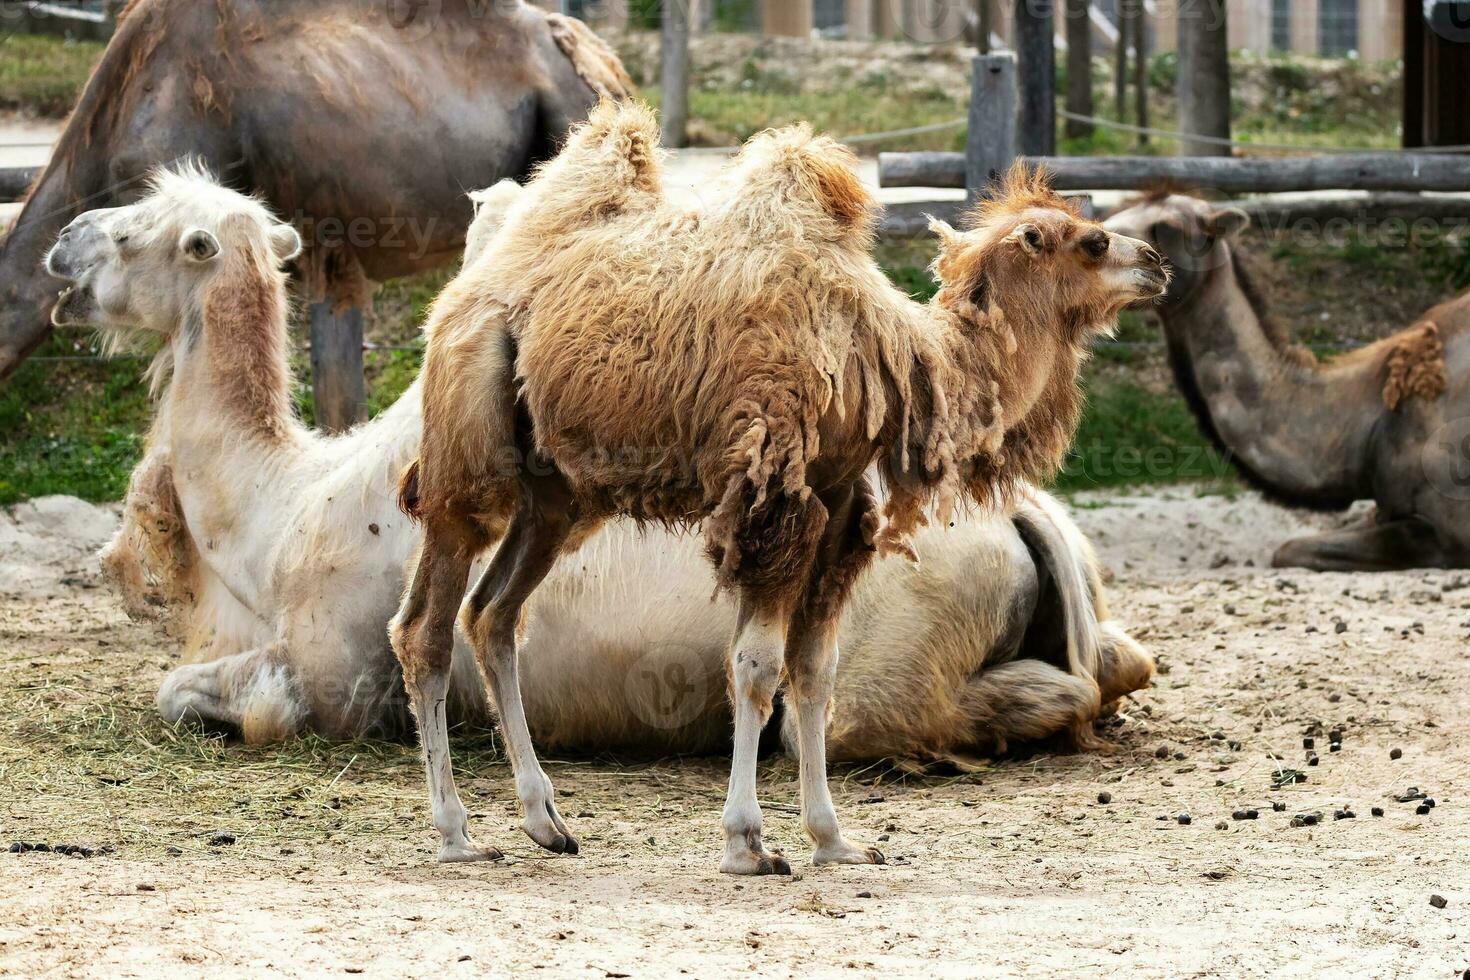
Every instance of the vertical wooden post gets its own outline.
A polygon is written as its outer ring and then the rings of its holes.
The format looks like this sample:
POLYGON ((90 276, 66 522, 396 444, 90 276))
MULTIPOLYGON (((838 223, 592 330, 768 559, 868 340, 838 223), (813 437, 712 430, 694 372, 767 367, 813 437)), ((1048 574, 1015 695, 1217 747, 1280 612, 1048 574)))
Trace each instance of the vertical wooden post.
POLYGON ((1056 139, 1054 0, 1016 0, 1014 10, 1014 45, 1018 58, 1020 104, 1019 121, 1020 152, 1029 156, 1054 156, 1056 139))
POLYGON ((992 52, 991 37, 997 27, 995 0, 974 0, 974 4, 977 27, 976 47, 979 54, 984 55, 992 52))
POLYGON ((1181 153, 1187 156, 1231 156, 1231 147, 1217 140, 1228 140, 1231 135, 1230 106, 1230 72, 1227 35, 1226 0, 1179 0, 1178 28, 1179 42, 1178 92, 1179 96, 1180 129, 1184 134, 1214 138, 1209 141, 1184 138, 1181 153))
POLYGON ((990 195, 995 178, 1005 173, 1017 156, 1018 65, 1015 56, 1007 52, 979 56, 972 62, 972 93, 967 141, 966 185, 971 202, 990 195))
MULTIPOLYGON (((1150 48, 1148 32, 1148 12, 1142 0, 1137 0, 1135 13, 1132 19, 1132 39, 1135 59, 1134 68, 1135 102, 1136 115, 1135 124, 1141 128, 1149 128, 1149 88, 1150 48)), ((1137 141, 1140 147, 1147 146, 1149 142, 1148 133, 1139 133, 1137 141)))
POLYGON ((363 366, 363 311, 355 307, 336 313, 331 300, 312 304, 310 311, 310 355, 316 426, 329 434, 342 432, 367 419, 366 393, 363 366))
POLYGON ((689 43, 690 7, 694 0, 662 0, 661 64, 661 132, 663 145, 670 148, 684 147, 687 143, 687 129, 689 110, 689 87, 690 65, 689 43))
MULTIPOLYGON (((1065 35, 1068 46, 1066 108, 1070 114, 1093 116, 1092 62, 1090 0, 1066 0, 1065 13, 1065 35)), ((1067 137, 1076 139, 1092 137, 1094 126, 1089 123, 1068 119, 1064 127, 1067 137)))
POLYGON ((1126 118, 1127 110, 1128 61, 1131 32, 1129 27, 1130 19, 1130 11, 1134 0, 1117 0, 1118 21, 1117 26, 1118 33, 1115 48, 1114 83, 1115 116, 1120 121, 1126 118))

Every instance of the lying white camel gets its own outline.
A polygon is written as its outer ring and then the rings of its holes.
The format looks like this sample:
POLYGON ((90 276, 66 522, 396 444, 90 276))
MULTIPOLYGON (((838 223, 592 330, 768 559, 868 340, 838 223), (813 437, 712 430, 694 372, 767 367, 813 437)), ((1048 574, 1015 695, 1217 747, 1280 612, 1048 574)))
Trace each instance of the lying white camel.
MULTIPOLYGON (((395 506, 396 478, 418 448, 421 420, 417 384, 380 417, 344 436, 324 439, 303 428, 291 413, 284 264, 300 240, 261 206, 194 171, 158 173, 149 196, 133 206, 83 214, 64 233, 47 261, 50 272, 71 282, 55 309, 57 324, 94 324, 116 337, 153 332, 164 342, 152 373, 160 401, 145 457, 131 480, 122 528, 103 554, 103 566, 134 614, 169 616, 184 636, 187 664, 170 672, 157 696, 167 720, 196 719, 237 728, 251 743, 280 740, 306 729, 344 737, 408 724, 398 667, 385 633, 419 536, 395 506)), ((1036 491, 1009 517, 974 517, 918 536, 922 567, 886 560, 859 586, 844 623, 831 753, 837 759, 956 760, 1005 750, 1009 743, 1053 738, 1092 746, 1095 717, 1150 681, 1153 660, 1108 617, 1091 549, 1054 500, 1036 491), (1099 649, 1097 678, 1067 674, 1069 643, 1099 649)), ((674 754, 718 751, 731 735, 723 664, 734 604, 718 598, 697 538, 618 522, 563 559, 528 610, 523 690, 537 742, 557 750, 674 754)), ((486 724, 490 716, 469 648, 456 644, 453 715, 486 724)), ((493 234, 510 186, 486 192, 470 242, 477 249, 493 234)))

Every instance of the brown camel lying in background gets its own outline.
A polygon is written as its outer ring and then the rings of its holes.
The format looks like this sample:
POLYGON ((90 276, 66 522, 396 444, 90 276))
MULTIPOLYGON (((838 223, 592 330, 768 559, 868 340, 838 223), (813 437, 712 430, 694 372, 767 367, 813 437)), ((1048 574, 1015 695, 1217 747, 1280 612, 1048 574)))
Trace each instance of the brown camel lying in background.
POLYGON ((1173 262, 1176 277, 1158 310, 1179 387, 1197 416, 1202 432, 1232 459, 1239 473, 1269 496, 1289 505, 1334 512, 1366 498, 1377 502, 1376 512, 1349 528, 1284 543, 1273 563, 1329 571, 1379 571, 1418 567, 1470 567, 1470 292, 1433 308, 1405 330, 1324 363, 1302 348, 1290 346, 1285 331, 1275 325, 1229 243, 1250 221, 1244 213, 1183 195, 1158 195, 1122 211, 1107 222, 1109 229, 1149 240, 1173 262))
POLYGON ((0 379, 46 337, 54 288, 41 269, 42 259, 61 229, 82 211, 131 202, 145 193, 145 176, 155 167, 188 158, 198 161, 236 188, 259 194, 303 233, 305 249, 296 265, 310 297, 363 306, 373 283, 457 260, 472 214, 464 191, 528 173, 602 97, 630 95, 632 86, 615 55, 585 25, 514 0, 440 0, 401 22, 383 0, 132 0, 22 213, 0 247, 0 379))
MULTIPOLYGON (((837 665, 837 624, 850 590, 878 549, 902 551, 936 497, 941 521, 959 497, 989 505, 1009 498, 1021 481, 1051 474, 1070 441, 1078 410, 1077 373, 1089 337, 1110 327, 1122 306, 1163 293, 1167 277, 1153 249, 1087 223, 1023 169, 1014 174, 1003 199, 982 209, 970 234, 945 228, 936 302, 920 307, 890 284, 870 255, 875 205, 853 172, 850 152, 801 128, 763 134, 748 144, 698 211, 677 207, 662 194, 656 120, 643 106, 603 103, 526 189, 490 246, 437 300, 428 326, 421 460, 404 479, 404 504, 425 523, 425 545, 391 634, 421 734, 442 861, 495 858, 499 852, 473 844, 452 775, 444 709, 457 608, 494 696, 529 836, 556 853, 577 851, 531 741, 520 694, 516 635, 523 608, 562 552, 611 516, 702 528, 720 585, 740 598, 730 669, 735 733, 721 870, 741 875, 788 872, 786 858, 765 849, 755 783, 758 742, 783 676, 796 721, 804 825, 818 863, 881 863, 878 850, 852 845, 841 833, 826 781, 826 730, 837 665), (891 490, 885 528, 863 473, 876 462, 891 490), (467 601, 465 590, 473 558, 503 532, 504 541, 467 601)), ((1076 662, 1085 652, 1068 644, 1073 674, 1097 675, 1076 662)))

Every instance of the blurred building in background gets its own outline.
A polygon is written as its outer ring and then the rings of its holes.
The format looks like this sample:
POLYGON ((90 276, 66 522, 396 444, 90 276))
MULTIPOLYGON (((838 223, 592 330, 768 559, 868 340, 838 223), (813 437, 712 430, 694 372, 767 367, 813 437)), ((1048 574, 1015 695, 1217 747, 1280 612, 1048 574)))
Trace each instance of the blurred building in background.
MULTIPOLYGON (((987 4, 992 44, 1003 46, 1009 40, 1012 0, 698 0, 702 8, 696 21, 703 27, 759 32, 771 36, 822 36, 855 40, 904 39, 927 43, 977 42, 982 6, 987 4)), ((1403 0, 1228 0, 1230 47, 1265 54, 1273 52, 1383 60, 1400 58, 1403 50, 1403 0)), ((659 0, 538 0, 544 7, 563 8, 576 15, 613 26, 654 26, 659 0)), ((1189 10, 1190 0, 1146 0, 1154 51, 1173 50, 1181 4, 1189 10)), ((1119 0, 1094 0, 1092 17, 1098 45, 1116 42, 1119 0)), ((1063 0, 1054 0, 1059 12, 1063 0)))

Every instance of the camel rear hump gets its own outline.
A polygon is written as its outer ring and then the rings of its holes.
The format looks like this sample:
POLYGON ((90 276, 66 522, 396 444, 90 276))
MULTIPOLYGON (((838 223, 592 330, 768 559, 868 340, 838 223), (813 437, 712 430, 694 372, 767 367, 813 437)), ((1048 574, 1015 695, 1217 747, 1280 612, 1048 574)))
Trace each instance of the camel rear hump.
POLYGON ((791 205, 809 204, 836 224, 837 230, 865 241, 872 234, 878 203, 856 173, 857 157, 849 148, 830 137, 814 135, 807 123, 764 132, 753 138, 735 163, 736 186, 740 188, 740 199, 753 207, 776 207, 784 210, 791 205))

